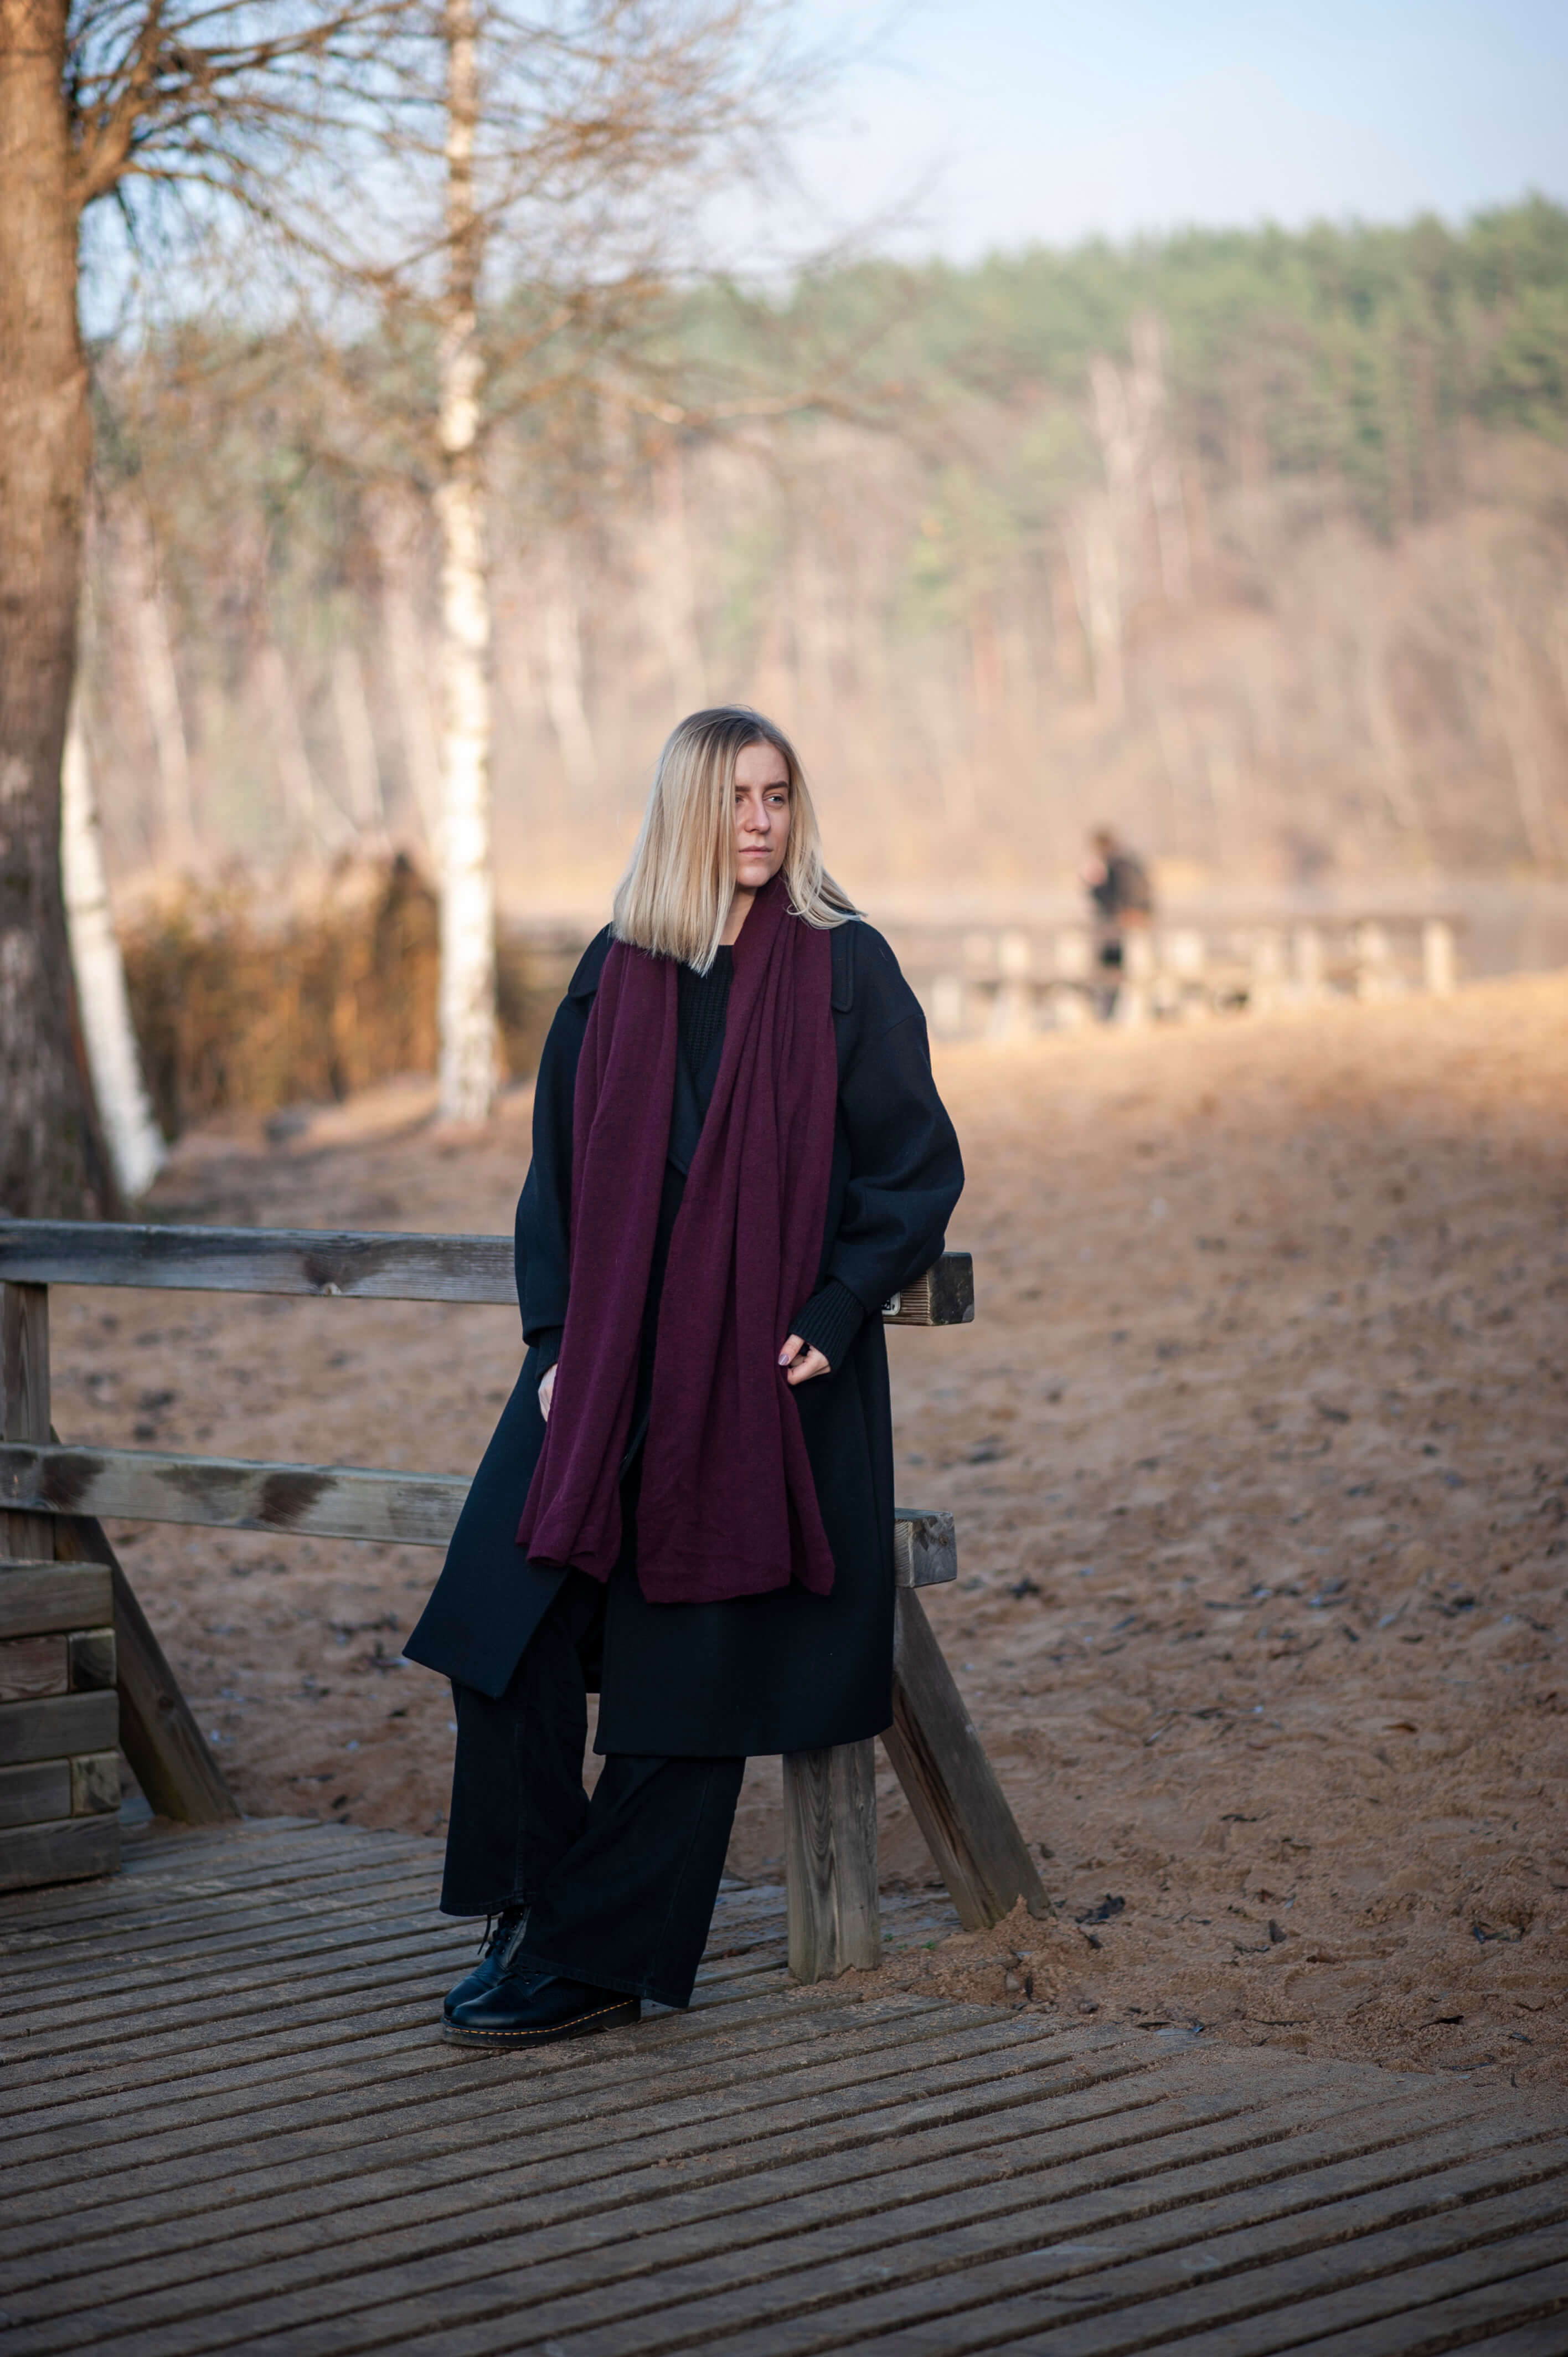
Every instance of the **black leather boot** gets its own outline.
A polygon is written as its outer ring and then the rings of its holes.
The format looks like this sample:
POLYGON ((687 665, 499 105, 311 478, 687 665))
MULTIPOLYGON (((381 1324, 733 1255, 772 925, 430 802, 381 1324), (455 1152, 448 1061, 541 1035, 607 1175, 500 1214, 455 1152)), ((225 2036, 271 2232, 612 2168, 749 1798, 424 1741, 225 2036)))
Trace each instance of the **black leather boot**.
POLYGON ((522 1906, 507 1909, 488 1922, 479 1959, 473 1970, 446 1994, 443 2007, 443 2020, 449 2020, 457 2006, 491 1989, 503 1975, 527 1912, 522 1906))
POLYGON ((456 2007, 444 2021, 443 2035, 455 2042, 489 2049, 531 2048, 637 2022, 640 2017, 640 1999, 554 1975, 508 1972, 492 1986, 456 2007))

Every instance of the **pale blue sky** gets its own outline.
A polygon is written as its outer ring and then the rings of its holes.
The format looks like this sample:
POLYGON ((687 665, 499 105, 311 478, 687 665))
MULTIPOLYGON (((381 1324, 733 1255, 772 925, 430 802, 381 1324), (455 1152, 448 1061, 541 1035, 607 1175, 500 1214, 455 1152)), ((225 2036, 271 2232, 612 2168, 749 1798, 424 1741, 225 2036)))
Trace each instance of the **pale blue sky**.
POLYGON ((893 223, 877 241, 910 256, 934 251, 964 260, 988 248, 1172 227, 1334 219, 1403 220, 1426 208, 1454 218, 1537 190, 1568 199, 1568 0, 811 0, 810 16, 828 39, 865 47, 835 92, 833 129, 814 128, 800 141, 799 166, 816 199, 844 225, 887 211, 893 223))

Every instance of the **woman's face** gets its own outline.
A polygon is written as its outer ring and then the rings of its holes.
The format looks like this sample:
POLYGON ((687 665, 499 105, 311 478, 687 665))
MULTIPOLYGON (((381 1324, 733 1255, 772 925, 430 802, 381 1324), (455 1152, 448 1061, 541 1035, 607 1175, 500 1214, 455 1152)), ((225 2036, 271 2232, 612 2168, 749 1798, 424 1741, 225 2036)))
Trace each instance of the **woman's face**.
POLYGON ((788 845, 791 813, 788 766, 782 755, 769 744, 757 743, 746 747, 736 758, 734 811, 737 888, 743 891, 755 892, 772 878, 782 866, 788 845))

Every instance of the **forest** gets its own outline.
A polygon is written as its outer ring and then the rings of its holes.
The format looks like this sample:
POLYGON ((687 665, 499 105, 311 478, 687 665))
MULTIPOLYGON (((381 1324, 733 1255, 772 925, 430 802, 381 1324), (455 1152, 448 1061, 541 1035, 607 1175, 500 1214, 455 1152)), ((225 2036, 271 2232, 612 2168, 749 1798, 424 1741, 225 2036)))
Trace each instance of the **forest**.
MULTIPOLYGON (((1217 231, 995 256, 972 268, 850 263, 773 289, 705 285, 650 302, 631 334, 592 350, 532 287, 507 296, 483 328, 519 360, 490 371, 485 460, 494 613, 496 851, 503 910, 594 905, 619 866, 656 747, 681 709, 736 697, 773 712, 799 737, 844 877, 858 890, 1061 882, 1095 821, 1121 824, 1174 879, 1311 886, 1449 873, 1552 873, 1568 865, 1568 212, 1541 199, 1466 223, 1217 231)), ((395 846, 427 863, 439 793, 433 650, 439 578, 426 437, 435 355, 418 332, 263 333, 207 315, 95 354, 96 463, 81 717, 117 894, 184 877, 209 890, 242 875, 249 892, 395 846)))

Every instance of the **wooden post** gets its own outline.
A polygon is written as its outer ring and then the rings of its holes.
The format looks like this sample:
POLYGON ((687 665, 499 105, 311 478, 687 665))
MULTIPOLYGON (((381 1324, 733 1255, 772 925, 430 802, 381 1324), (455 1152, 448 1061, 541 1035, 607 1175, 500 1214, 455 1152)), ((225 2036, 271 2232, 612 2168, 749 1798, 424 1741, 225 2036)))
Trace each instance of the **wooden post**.
POLYGON ((1376 920, 1369 920, 1358 923, 1353 931, 1357 996, 1364 1000, 1380 999, 1396 994, 1399 985, 1387 928, 1376 920))
MULTIPOLYGON (((16 1442, 47 1442, 50 1436, 48 1290, 45 1284, 0 1283, 0 1438, 16 1442)), ((0 1551, 15 1561, 48 1561, 55 1554, 51 1516, 13 1512, 0 1518, 0 1551)))
POLYGON ((893 1696, 894 1723, 882 1740, 966 1930, 983 1930, 1001 1920, 1023 1896, 1032 1915, 1044 1916, 1051 1911, 1040 1878, 915 1590, 897 1592, 893 1696))
MULTIPOLYGON (((0 1621, 8 1674, 0 1674, 0 1763, 6 1783, 0 1837, 0 1889, 112 1875, 120 1867, 119 1787, 114 1653, 103 1582, 91 1584, 91 1595, 67 1575, 55 1589, 56 1534, 53 1515, 24 1511, 0 1514, 0 1579, 6 1596, 0 1621)), ((46 1444, 50 1437, 48 1293, 45 1284, 0 1282, 0 1437, 20 1445, 46 1444)))
POLYGON ((1454 929, 1442 919, 1428 919, 1423 922, 1421 936, 1423 985, 1430 994, 1450 996, 1455 988, 1456 975, 1454 929))
POLYGON ((1123 928, 1122 937, 1122 963, 1117 982, 1112 1021, 1123 1028, 1138 1028, 1149 1020, 1155 966, 1155 944, 1146 925, 1130 922, 1123 928))
POLYGON ((786 1755, 783 1761, 789 1973, 799 1981, 813 1982, 833 1977, 849 1968, 874 1969, 880 1962, 875 1741, 786 1755))
POLYGON ((1261 929, 1252 935, 1250 955, 1251 975, 1249 993, 1249 1006, 1251 1011, 1267 1011, 1278 1004, 1281 996, 1283 964, 1283 947, 1280 935, 1271 929, 1261 929))
POLYGON ((1291 951, 1293 975, 1297 993, 1303 999, 1316 1000, 1323 995, 1324 961, 1322 937, 1316 925, 1305 922, 1294 927, 1291 936, 1291 951))

